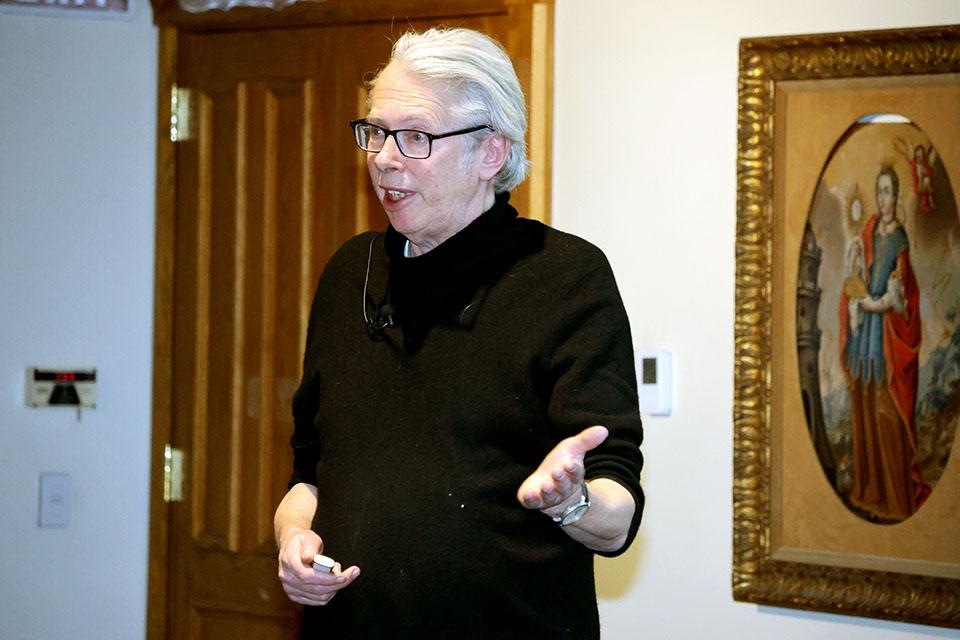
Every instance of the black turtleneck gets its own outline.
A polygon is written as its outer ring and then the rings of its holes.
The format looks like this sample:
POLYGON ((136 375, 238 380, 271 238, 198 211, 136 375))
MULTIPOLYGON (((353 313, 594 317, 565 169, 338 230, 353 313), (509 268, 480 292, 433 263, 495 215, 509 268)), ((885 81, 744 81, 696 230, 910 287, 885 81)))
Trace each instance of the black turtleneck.
POLYGON ((494 206, 454 236, 420 257, 403 257, 404 237, 391 228, 383 234, 366 233, 344 244, 322 274, 313 305, 305 355, 303 380, 294 398, 294 473, 290 483, 305 482, 318 486, 318 510, 312 526, 324 540, 326 554, 361 568, 361 577, 324 607, 307 608, 303 624, 303 638, 597 638, 599 633, 593 578, 593 553, 571 539, 546 516, 519 506, 515 490, 559 440, 596 423, 610 428, 610 438, 586 458, 587 476, 617 479, 635 498, 638 506, 627 544, 634 538, 644 502, 639 483, 641 433, 629 326, 612 273, 603 253, 585 241, 520 217, 502 195, 494 206), (370 331, 360 311, 362 301, 369 315, 389 302, 397 326, 370 331))
POLYGON ((407 239, 390 226, 383 239, 385 251, 389 259, 388 279, 385 298, 381 296, 379 304, 375 303, 373 291, 368 291, 368 303, 379 308, 386 302, 395 312, 395 318, 405 338, 404 345, 409 352, 418 349, 430 328, 439 321, 468 326, 479 312, 486 292, 507 269, 521 257, 542 248, 542 235, 536 227, 514 224, 518 217, 515 209, 508 204, 509 193, 497 194, 494 205, 458 233, 432 250, 419 256, 408 257, 404 255, 407 239))

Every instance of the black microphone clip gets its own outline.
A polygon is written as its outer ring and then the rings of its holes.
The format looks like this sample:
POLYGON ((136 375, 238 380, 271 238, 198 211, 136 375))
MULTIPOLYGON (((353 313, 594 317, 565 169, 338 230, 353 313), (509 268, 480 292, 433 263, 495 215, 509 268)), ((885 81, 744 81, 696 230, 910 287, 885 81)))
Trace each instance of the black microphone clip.
POLYGON ((380 307, 377 315, 367 321, 368 329, 373 332, 379 332, 388 328, 392 328, 396 326, 393 316, 394 310, 391 304, 387 303, 380 307))

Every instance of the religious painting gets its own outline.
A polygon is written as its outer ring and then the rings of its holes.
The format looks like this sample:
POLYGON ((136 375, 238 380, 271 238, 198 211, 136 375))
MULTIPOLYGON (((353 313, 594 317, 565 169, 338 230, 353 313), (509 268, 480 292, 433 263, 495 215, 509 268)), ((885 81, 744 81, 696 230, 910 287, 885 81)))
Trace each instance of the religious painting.
POLYGON ((733 596, 741 601, 960 628, 960 433, 960 216, 954 191, 960 180, 960 26, 741 40, 739 86, 734 428, 734 523, 733 596))
POLYGON ((870 114, 851 126, 833 150, 817 184, 801 246, 797 291, 797 341, 799 373, 805 418, 821 467, 846 508, 870 522, 893 524, 911 517, 928 499, 946 468, 960 415, 960 220, 949 176, 931 139, 918 127, 899 114, 870 114))

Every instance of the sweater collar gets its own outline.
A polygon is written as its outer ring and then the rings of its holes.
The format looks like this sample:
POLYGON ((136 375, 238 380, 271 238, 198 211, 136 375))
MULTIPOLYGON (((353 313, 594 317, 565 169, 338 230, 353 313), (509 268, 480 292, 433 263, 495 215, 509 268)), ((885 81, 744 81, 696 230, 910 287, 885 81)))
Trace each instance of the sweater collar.
POLYGON ((389 261, 389 298, 408 343, 420 343, 432 325, 441 322, 450 322, 465 327, 472 326, 488 288, 517 257, 517 234, 512 232, 518 213, 508 202, 509 193, 497 194, 493 206, 456 234, 425 254, 408 258, 403 255, 406 238, 390 225, 385 233, 385 251, 389 261))
POLYGON ((385 246, 390 262, 391 275, 403 275, 422 280, 442 279, 452 271, 468 270, 477 263, 481 263, 492 254, 504 248, 510 225, 518 214, 509 203, 509 193, 496 194, 493 206, 470 223, 463 229, 428 252, 419 256, 404 257, 404 249, 407 239, 390 225, 386 232, 385 246))

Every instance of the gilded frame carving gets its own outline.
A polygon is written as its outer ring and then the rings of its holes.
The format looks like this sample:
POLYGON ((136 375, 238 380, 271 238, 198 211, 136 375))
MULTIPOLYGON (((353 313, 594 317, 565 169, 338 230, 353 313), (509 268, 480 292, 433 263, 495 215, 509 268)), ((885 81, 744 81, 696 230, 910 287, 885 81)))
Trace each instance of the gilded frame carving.
MULTIPOLYGON (((732 591, 737 601, 960 628, 960 570, 916 572, 891 569, 891 563, 833 553, 828 561, 817 560, 817 554, 792 554, 782 545, 784 480, 779 452, 785 424, 797 418, 781 405, 785 394, 780 383, 782 354, 795 346, 794 338, 783 335, 785 299, 775 264, 784 260, 783 249, 793 239, 785 236, 782 201, 776 194, 792 176, 778 174, 786 136, 805 133, 783 130, 777 109, 784 89, 800 82, 848 79, 848 91, 897 78, 931 77, 960 78, 960 26, 741 40, 739 57, 736 256, 733 529, 732 591)), ((960 475, 960 457, 956 441, 947 472, 960 475)), ((946 114, 960 130, 960 110, 946 114)), ((942 534, 958 540, 956 529, 942 534)))

